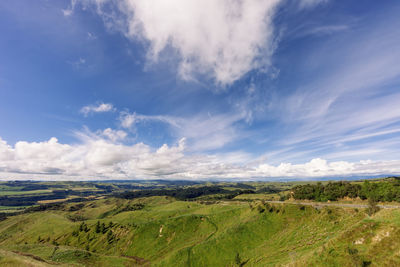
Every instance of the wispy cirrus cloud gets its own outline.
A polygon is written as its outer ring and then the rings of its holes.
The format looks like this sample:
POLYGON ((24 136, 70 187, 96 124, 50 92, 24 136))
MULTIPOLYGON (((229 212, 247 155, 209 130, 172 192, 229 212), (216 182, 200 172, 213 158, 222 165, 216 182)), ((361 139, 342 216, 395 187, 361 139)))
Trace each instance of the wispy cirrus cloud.
POLYGON ((72 61, 68 61, 67 63, 71 65, 76 69, 80 69, 82 67, 86 64, 86 59, 81 57, 79 59, 72 61))
POLYGON ((221 148, 239 138, 239 131, 234 125, 238 123, 246 123, 246 114, 242 112, 237 112, 217 114, 213 115, 209 114, 203 114, 187 117, 181 117, 162 115, 145 115, 123 111, 121 113, 119 118, 121 127, 135 130, 142 122, 159 122, 166 124, 178 139, 185 137, 190 144, 190 149, 194 151, 199 151, 212 150, 221 148))
POLYGON ((85 116, 87 116, 93 113, 101 113, 115 111, 115 110, 112 104, 108 103, 98 103, 100 104, 92 105, 88 105, 81 108, 80 113, 81 113, 85 116))
POLYGON ((400 95, 396 89, 399 83, 400 75, 400 69, 397 63, 400 59, 398 31, 398 21, 391 20, 390 24, 372 25, 366 33, 363 28, 359 30, 355 27, 351 29, 352 34, 346 33, 331 43, 327 42, 319 49, 315 49, 304 63, 304 69, 310 71, 310 82, 304 83, 290 94, 283 97, 276 97, 271 104, 270 112, 275 114, 283 129, 289 128, 288 133, 282 133, 282 138, 273 140, 280 146, 265 154, 275 155, 274 161, 287 160, 292 161, 307 158, 323 157, 330 159, 337 159, 341 157, 347 160, 387 158, 386 154, 393 158, 397 158, 400 145, 398 138, 398 132, 400 121, 400 95), (322 71, 314 66, 330 66, 322 71), (279 153, 273 154, 274 150, 279 153))
POLYGON ((319 36, 328 35, 340 32, 349 30, 350 28, 350 26, 345 24, 333 24, 331 25, 322 25, 313 27, 309 29, 304 30, 300 35, 301 36, 314 35, 319 36))
POLYGON ((138 114, 134 112, 132 113, 128 111, 121 111, 120 114, 119 119, 120 123, 123 128, 132 128, 137 124, 141 122, 148 121, 154 121, 163 122, 171 125, 177 127, 179 127, 180 121, 182 121, 183 120, 177 117, 165 115, 146 115, 138 114))
POLYGON ((66 17, 68 17, 72 15, 76 4, 77 0, 71 0, 70 6, 66 8, 61 10, 63 15, 66 17))
POLYGON ((298 3, 299 7, 303 9, 306 8, 310 8, 320 4, 322 4, 326 3, 330 0, 299 0, 298 3))

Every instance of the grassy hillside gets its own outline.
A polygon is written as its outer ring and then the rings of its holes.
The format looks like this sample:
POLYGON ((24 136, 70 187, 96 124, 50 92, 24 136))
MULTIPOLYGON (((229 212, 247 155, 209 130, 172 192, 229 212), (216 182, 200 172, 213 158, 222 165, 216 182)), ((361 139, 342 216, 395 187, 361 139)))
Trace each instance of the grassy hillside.
POLYGON ((362 210, 327 207, 320 209, 289 204, 278 204, 272 205, 258 201, 249 202, 223 201, 207 205, 202 202, 177 201, 173 198, 160 196, 128 200, 111 198, 79 203, 70 203, 59 206, 52 210, 28 213, 10 217, 0 223, 0 263, 6 263, 10 266, 24 266, 17 262, 28 262, 33 266, 42 266, 61 263, 70 266, 247 266, 320 266, 328 262, 330 266, 378 266, 400 264, 400 210, 382 210, 370 217, 362 210))

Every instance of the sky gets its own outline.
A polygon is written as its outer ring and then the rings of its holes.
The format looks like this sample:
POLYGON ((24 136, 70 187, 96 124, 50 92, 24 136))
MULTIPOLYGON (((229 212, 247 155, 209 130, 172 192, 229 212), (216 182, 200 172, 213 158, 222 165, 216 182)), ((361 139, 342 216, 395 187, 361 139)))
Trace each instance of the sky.
POLYGON ((336 0, 113 0, 2 0, 0 4, 0 180, 28 179, 49 180, 168 179, 206 180, 211 179, 245 180, 304 179, 330 177, 364 177, 400 174, 400 16, 400 2, 395 0, 376 1, 336 0))

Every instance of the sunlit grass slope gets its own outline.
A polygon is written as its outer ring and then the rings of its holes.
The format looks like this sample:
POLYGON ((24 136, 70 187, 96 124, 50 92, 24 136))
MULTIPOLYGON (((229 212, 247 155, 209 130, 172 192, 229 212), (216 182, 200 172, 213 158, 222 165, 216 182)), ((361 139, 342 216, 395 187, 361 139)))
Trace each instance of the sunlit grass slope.
POLYGON ((258 201, 248 202, 220 202, 206 205, 199 202, 178 201, 167 197, 150 197, 137 200, 105 199, 77 204, 69 204, 60 209, 29 213, 8 218, 0 223, 0 263, 5 262, 11 266, 20 266, 16 261, 32 261, 31 266, 42 266, 48 264, 60 263, 72 266, 263 266, 366 266, 392 266, 400 264, 400 210, 383 210, 370 217, 363 210, 336 208, 331 207, 320 209, 289 204, 280 204, 272 205, 258 201))

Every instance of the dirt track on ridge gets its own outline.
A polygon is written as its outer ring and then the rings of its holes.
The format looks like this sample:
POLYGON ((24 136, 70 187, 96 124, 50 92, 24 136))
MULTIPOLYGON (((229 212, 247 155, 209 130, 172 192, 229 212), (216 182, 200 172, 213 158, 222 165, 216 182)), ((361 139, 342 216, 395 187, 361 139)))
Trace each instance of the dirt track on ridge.
MULTIPOLYGON (((329 206, 338 207, 357 208, 368 208, 368 205, 364 204, 351 204, 331 203, 311 202, 294 202, 276 201, 264 201, 269 203, 284 204, 289 204, 302 205, 306 205, 316 207, 320 207, 329 206)), ((391 209, 400 208, 400 206, 392 205, 376 205, 380 208, 385 209, 391 209)))

